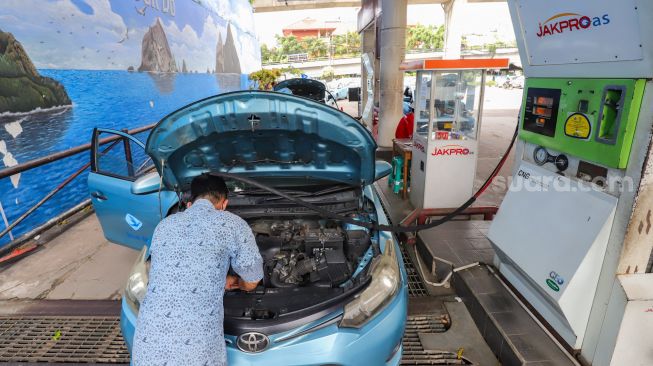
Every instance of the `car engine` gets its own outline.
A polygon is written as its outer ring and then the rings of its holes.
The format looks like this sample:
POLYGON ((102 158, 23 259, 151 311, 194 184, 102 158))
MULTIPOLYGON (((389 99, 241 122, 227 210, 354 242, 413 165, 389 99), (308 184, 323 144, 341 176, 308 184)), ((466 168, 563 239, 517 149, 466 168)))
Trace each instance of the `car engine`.
POLYGON ((265 273, 264 284, 266 288, 281 288, 307 286, 322 287, 336 287, 347 281, 370 245, 370 236, 367 230, 359 226, 341 225, 338 221, 315 219, 278 220, 260 219, 250 222, 250 226, 255 235, 257 244, 263 258, 265 273))

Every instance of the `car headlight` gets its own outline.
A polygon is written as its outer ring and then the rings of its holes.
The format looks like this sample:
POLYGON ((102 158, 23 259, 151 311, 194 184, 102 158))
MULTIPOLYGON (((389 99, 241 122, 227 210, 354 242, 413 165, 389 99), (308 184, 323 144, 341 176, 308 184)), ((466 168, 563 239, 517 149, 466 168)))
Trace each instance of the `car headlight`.
POLYGON ((371 280, 369 285, 349 303, 345 305, 343 317, 340 323, 340 327, 346 327, 359 328, 381 311, 389 303, 400 288, 401 276, 394 244, 392 241, 388 240, 385 246, 384 253, 373 261, 371 269, 371 280))
POLYGON ((145 259, 147 252, 147 247, 143 247, 133 267, 128 279, 124 294, 128 303, 137 314, 140 306, 140 305, 145 296, 147 290, 149 269, 145 259))

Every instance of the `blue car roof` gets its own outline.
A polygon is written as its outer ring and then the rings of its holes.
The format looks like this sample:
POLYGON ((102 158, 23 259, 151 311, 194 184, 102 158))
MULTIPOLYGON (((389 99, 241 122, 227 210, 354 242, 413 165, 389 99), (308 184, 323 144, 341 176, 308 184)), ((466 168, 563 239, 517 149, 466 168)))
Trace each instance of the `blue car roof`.
POLYGON ((260 91, 240 91, 210 97, 190 104, 163 118, 153 129, 147 140, 146 151, 152 159, 167 188, 183 190, 187 189, 193 177, 209 170, 242 174, 248 177, 260 177, 304 179, 308 181, 331 181, 359 186, 374 182, 376 143, 367 129, 352 117, 327 105, 304 98, 281 93, 260 91))

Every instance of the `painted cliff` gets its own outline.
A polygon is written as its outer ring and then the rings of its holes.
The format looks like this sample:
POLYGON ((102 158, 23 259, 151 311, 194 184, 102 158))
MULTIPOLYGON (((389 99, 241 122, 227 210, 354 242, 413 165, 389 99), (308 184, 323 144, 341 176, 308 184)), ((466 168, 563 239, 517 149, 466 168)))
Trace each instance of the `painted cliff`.
POLYGON ((218 32, 218 38, 216 48, 216 57, 215 72, 216 74, 220 74, 225 73, 224 68, 224 49, 222 40, 222 36, 220 32, 218 32))
POLYGON ((159 18, 157 18, 155 24, 150 27, 143 37, 141 54, 142 54, 141 64, 138 69, 139 72, 145 72, 168 73, 178 71, 176 63, 171 50, 163 27, 159 18))
POLYGON ((15 113, 32 111, 38 108, 44 109, 73 104, 63 86, 55 80, 50 78, 41 76, 33 64, 20 42, 16 40, 12 33, 0 31, 0 113, 7 112, 15 113))
POLYGON ((241 67, 237 49, 234 42, 234 38, 231 30, 231 26, 229 23, 227 26, 227 34, 223 50, 224 56, 224 73, 232 73, 241 74, 241 67))

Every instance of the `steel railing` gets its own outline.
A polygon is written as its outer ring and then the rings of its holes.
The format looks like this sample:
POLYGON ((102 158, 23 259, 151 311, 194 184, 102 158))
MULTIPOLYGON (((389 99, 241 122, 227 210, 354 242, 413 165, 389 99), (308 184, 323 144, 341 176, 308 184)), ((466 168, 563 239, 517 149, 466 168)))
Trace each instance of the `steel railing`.
MULTIPOLYGON (((92 146, 91 142, 62 151, 44 156, 33 160, 0 170, 0 179, 7 178, 20 173, 65 159, 90 150, 92 146)), ((0 232, 0 239, 6 235, 26 218, 65 187, 73 181, 87 169, 90 167, 90 160, 65 179, 57 186, 10 224, 5 220, 5 229, 0 232)), ((115 135, 97 141, 100 146, 112 143, 101 152, 106 153, 121 141, 124 145, 125 158, 128 163, 133 161, 132 153, 128 139, 119 135, 115 135)), ((129 130, 124 128, 120 131, 130 135, 135 135, 152 129, 156 124, 151 124, 129 130)), ((14 240, 0 248, 0 252, 12 247, 14 242, 20 242, 20 240, 14 240)), ((34 235, 38 230, 38 228, 28 232, 29 235, 34 235)), ((0 205, 0 215, 5 218, 4 212, 0 205)), ((128 164, 131 169, 133 168, 128 164)))

